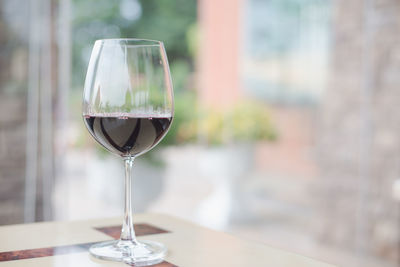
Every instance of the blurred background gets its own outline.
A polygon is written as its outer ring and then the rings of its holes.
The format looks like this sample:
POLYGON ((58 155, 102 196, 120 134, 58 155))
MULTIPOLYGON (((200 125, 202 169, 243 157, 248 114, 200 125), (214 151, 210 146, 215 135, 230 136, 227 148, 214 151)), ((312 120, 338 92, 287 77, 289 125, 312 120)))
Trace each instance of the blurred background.
POLYGON ((153 150, 134 162, 134 212, 163 212, 203 225, 342 266, 400 266, 400 154, 400 113, 397 108, 400 97, 400 2, 394 0, 131 0, 1 0, 0 5, 0 225, 48 220, 77 220, 123 215, 123 161, 103 150, 88 134, 81 117, 81 98, 86 70, 92 47, 96 39, 126 37, 157 39, 165 42, 174 84, 176 105, 173 125, 166 138, 153 150))

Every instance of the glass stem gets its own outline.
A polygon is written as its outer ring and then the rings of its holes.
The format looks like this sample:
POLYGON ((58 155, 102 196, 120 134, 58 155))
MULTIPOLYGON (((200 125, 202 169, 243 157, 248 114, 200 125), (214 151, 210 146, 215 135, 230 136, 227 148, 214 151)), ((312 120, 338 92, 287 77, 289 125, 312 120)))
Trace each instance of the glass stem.
POLYGON ((132 167, 134 159, 133 157, 129 157, 124 159, 125 163, 125 199, 124 218, 120 237, 121 241, 129 241, 133 243, 137 243, 135 232, 133 225, 132 206, 132 167))

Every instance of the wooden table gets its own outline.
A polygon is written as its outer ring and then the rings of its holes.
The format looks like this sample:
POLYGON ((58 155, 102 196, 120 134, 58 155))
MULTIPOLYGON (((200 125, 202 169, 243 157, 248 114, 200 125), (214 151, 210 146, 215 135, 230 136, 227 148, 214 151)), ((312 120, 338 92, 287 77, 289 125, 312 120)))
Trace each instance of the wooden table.
MULTIPOLYGON (((263 244, 237 238, 228 234, 207 229, 170 216, 155 214, 137 214, 135 218, 135 226, 139 239, 147 239, 162 242, 168 247, 168 254, 164 262, 155 266, 159 267, 184 266, 203 267, 242 266, 301 267, 305 266, 314 267, 326 267, 333 266, 309 258, 269 247, 263 244)), ((60 267, 69 266, 73 267, 82 266, 88 267, 95 266, 128 266, 123 263, 105 261, 94 258, 86 251, 93 242, 108 240, 119 235, 121 218, 108 219, 71 222, 48 222, 29 224, 4 226, 0 227, 0 267, 7 266, 23 267, 38 266, 55 266, 60 267)))

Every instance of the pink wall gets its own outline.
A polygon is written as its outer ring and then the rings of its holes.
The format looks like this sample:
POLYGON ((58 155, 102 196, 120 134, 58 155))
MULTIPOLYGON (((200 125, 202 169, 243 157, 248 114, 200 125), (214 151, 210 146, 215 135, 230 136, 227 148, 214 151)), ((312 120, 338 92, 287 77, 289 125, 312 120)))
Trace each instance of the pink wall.
POLYGON ((241 13, 244 0, 199 0, 198 4, 200 33, 200 42, 198 63, 199 77, 198 75, 199 95, 201 103, 207 106, 225 108, 236 102, 240 95, 239 72, 239 63, 241 34, 241 13))

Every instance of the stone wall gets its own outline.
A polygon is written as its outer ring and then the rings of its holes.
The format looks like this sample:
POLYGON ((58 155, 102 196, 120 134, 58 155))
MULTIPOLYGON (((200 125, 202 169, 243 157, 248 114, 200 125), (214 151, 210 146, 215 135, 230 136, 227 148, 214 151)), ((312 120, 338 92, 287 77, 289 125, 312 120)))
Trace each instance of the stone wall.
POLYGON ((333 2, 334 6, 333 28, 334 29, 331 78, 330 85, 321 105, 319 137, 319 163, 322 177, 319 192, 322 200, 320 208, 323 219, 320 235, 322 241, 352 250, 363 255, 373 255, 392 261, 396 261, 400 234, 398 213, 399 205, 392 197, 392 187, 394 180, 400 178, 400 114, 399 110, 400 92, 400 2, 395 0, 338 0, 333 2))

